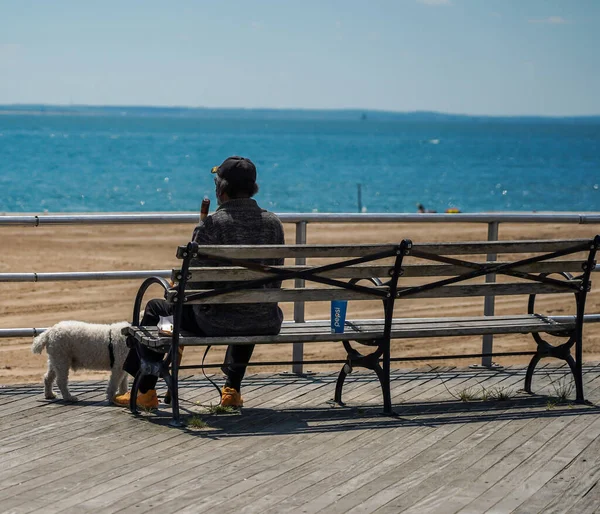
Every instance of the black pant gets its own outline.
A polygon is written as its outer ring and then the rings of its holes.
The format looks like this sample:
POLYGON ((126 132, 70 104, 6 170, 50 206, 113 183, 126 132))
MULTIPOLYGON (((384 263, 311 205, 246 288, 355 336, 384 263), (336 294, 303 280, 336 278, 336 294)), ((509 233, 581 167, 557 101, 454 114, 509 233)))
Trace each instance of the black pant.
MULTIPOLYGON (((245 374, 246 367, 253 353, 254 345, 229 345, 226 354, 222 370, 227 375, 226 386, 240 390, 242 380, 245 374)), ((141 326, 156 326, 160 318, 173 315, 173 306, 162 299, 151 299, 146 305, 143 317, 141 321, 141 326)), ((192 332, 200 336, 206 335, 198 325, 194 316, 192 306, 184 306, 182 312, 181 329, 192 332)), ((140 357, 135 349, 130 349, 122 368, 134 377, 140 369, 140 357)), ((140 380, 139 391, 144 393, 151 389, 155 389, 158 377, 147 375, 140 380)), ((159 362, 164 358, 164 354, 140 345, 144 358, 150 361, 159 362)))

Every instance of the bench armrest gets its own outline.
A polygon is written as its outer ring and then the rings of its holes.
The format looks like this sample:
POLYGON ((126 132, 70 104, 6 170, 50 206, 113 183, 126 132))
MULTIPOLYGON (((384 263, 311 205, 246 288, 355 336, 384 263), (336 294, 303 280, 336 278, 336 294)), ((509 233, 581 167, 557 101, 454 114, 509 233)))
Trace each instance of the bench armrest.
POLYGON ((152 285, 157 284, 161 285, 166 292, 171 286, 171 285, 165 278, 157 276, 153 276, 146 279, 141 285, 136 295, 133 312, 131 325, 135 326, 139 326, 140 322, 140 318, 141 304, 145 293, 148 288, 152 285))

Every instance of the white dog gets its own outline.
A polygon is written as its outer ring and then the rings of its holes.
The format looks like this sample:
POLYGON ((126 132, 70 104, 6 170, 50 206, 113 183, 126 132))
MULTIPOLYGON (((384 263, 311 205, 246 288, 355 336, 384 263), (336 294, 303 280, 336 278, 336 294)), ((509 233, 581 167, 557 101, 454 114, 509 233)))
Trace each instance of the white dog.
POLYGON ((40 355, 44 347, 48 354, 48 372, 44 375, 45 397, 50 400, 56 397, 53 391, 53 383, 55 379, 64 400, 73 402, 78 401, 77 397, 70 394, 67 386, 68 382, 69 369, 78 369, 111 370, 107 391, 107 399, 111 402, 116 392, 123 395, 127 390, 127 374, 122 367, 129 350, 126 344, 126 337, 120 333, 122 329, 130 324, 122 322, 109 325, 99 324, 92 324, 76 321, 64 321, 56 324, 35 338, 32 345, 32 352, 40 355))

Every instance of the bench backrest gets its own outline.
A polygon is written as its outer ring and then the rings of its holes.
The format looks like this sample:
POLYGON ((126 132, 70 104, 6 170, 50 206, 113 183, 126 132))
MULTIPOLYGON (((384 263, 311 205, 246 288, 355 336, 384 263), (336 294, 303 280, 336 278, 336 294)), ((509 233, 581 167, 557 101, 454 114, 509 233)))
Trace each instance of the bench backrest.
POLYGON ((595 239, 577 240, 470 242, 413 244, 409 239, 396 244, 358 245, 259 245, 237 246, 199 246, 194 243, 178 248, 177 257, 185 260, 182 269, 174 269, 172 278, 177 285, 167 292, 167 299, 177 303, 181 297, 184 303, 246 303, 388 299, 392 296, 402 299, 579 292, 590 289, 589 276, 600 240, 598 235, 595 239), (294 264, 279 266, 263 266, 252 260, 278 258, 301 260, 316 259, 314 264, 294 264), (189 268, 189 261, 194 256, 224 263, 219 267, 189 268), (503 275, 510 279, 495 283, 473 283, 474 279, 492 274, 503 275), (292 279, 296 281, 291 288, 285 283, 281 289, 264 289, 268 282, 292 279), (213 289, 195 290, 189 286, 197 281, 218 282, 213 289), (306 281, 306 287, 298 287, 298 281, 306 281), (404 277, 413 279, 405 286, 404 277), (394 280, 402 276, 397 288, 394 280), (363 284, 365 279, 370 279, 369 287, 363 284))
POLYGON ((200 246, 192 244, 178 249, 177 256, 182 259, 199 258, 223 263, 223 266, 196 268, 185 268, 173 270, 172 280, 177 285, 167 292, 167 299, 176 303, 183 293, 184 303, 248 303, 382 299, 390 296, 390 280, 400 273, 401 247, 407 243, 372 245, 292 245, 200 246), (265 266, 258 263, 258 259, 283 259, 299 260, 318 259, 319 263, 308 265, 265 266), (318 284, 320 287, 288 287, 286 282, 281 289, 264 287, 272 282, 295 280, 294 286, 300 281, 318 284), (192 288, 197 281, 218 283, 212 289, 199 291, 192 288), (353 283, 363 279, 371 279, 372 287, 367 287, 353 283), (185 288, 180 286, 185 276, 185 288))

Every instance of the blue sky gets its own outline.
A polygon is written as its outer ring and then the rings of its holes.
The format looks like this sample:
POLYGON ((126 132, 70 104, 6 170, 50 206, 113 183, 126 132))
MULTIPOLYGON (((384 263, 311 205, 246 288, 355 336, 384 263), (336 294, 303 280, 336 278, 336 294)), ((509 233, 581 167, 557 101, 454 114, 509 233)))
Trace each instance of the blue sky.
POLYGON ((503 115, 529 114, 550 115, 600 115, 600 0, 236 0, 208 1, 106 0, 95 2, 68 0, 0 0, 0 104, 20 103, 300 108, 352 108, 400 111, 431 110, 455 113, 503 115))

